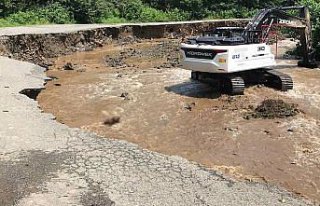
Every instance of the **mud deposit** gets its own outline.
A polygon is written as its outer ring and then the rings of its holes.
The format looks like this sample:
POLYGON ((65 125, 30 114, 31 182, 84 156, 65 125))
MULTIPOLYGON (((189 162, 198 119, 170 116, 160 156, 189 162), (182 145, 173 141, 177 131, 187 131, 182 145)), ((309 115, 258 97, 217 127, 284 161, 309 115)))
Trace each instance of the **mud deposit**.
POLYGON ((289 104, 283 101, 283 100, 268 99, 266 100, 265 100, 252 111, 245 116, 245 119, 256 118, 272 119, 279 118, 286 118, 296 116, 300 111, 295 104, 289 104))
POLYGON ((108 138, 122 139, 136 143, 145 148, 167 154, 181 156, 200 163, 209 168, 217 169, 231 176, 252 181, 262 181, 281 186, 316 201, 320 201, 320 128, 320 88, 319 83, 320 71, 294 68, 295 61, 281 61, 283 72, 291 74, 295 82, 295 90, 285 93, 262 87, 253 87, 246 89, 244 96, 232 97, 222 95, 210 86, 189 80, 190 72, 177 68, 180 59, 177 53, 178 40, 156 40, 122 44, 113 44, 85 53, 79 53, 58 58, 47 74, 54 79, 47 84, 47 89, 39 94, 38 99, 43 110, 54 114, 59 121, 73 127, 77 127, 95 132, 108 138), (252 108, 256 108, 266 99, 282 100, 286 103, 298 105, 303 112, 292 117, 268 119, 243 118, 252 108))

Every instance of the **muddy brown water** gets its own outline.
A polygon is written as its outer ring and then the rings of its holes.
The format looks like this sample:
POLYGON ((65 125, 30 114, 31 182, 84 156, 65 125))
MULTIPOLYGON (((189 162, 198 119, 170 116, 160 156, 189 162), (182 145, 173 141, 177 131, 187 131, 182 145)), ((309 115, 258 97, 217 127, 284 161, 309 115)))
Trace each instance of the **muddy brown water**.
POLYGON ((283 71, 291 75, 295 82, 295 90, 285 93, 262 87, 255 86, 246 89, 244 96, 230 97, 219 94, 213 87, 189 80, 190 72, 175 67, 165 68, 158 65, 167 65, 167 59, 174 55, 174 47, 179 43, 175 40, 156 40, 147 42, 125 45, 107 45, 102 48, 84 53, 76 53, 72 55, 58 58, 47 74, 55 79, 47 84, 46 88, 38 97, 39 102, 44 111, 52 113, 56 116, 57 120, 72 127, 76 127, 95 132, 107 138, 123 139, 135 143, 147 149, 171 155, 178 155, 224 173, 233 177, 253 181, 261 181, 280 186, 315 201, 320 202, 320 88, 319 84, 320 70, 299 69, 293 66, 296 62, 283 60, 278 62, 283 65, 283 71), (258 106, 264 99, 282 99, 289 103, 297 104, 303 112, 294 117, 283 119, 253 119, 247 120, 243 118, 252 106, 258 106), (113 67, 107 66, 106 59, 119 56, 121 51, 126 51, 133 48, 139 52, 147 50, 158 54, 156 55, 133 55, 124 57, 125 66, 121 65, 113 67), (111 124, 103 124, 114 117, 119 118, 119 123, 111 124), (69 62, 73 64, 74 70, 64 70, 63 66, 69 62))

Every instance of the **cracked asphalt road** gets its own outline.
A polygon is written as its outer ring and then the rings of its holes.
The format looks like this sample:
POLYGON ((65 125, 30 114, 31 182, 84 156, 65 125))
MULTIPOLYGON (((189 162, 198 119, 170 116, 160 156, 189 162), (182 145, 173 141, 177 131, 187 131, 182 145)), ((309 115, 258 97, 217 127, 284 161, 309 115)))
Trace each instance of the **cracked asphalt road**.
MULTIPOLYGON (((187 24, 194 24, 203 22, 205 21, 197 20, 195 21, 186 21, 172 22, 140 23, 136 23, 114 24, 75 24, 53 25, 37 25, 29 26, 9 27, 1 28, 0 31, 0 36, 12 36, 24 34, 43 34, 66 33, 70 33, 79 31, 84 30, 89 30, 93 29, 111 27, 134 26, 153 26, 164 25, 187 24)), ((226 20, 223 19, 217 19, 213 20, 207 20, 204 22, 221 22, 226 20)), ((245 21, 250 19, 228 19, 227 21, 239 21, 243 20, 245 21)))
POLYGON ((6 58, 0 56, 0 205, 38 206, 59 205, 109 206, 142 205, 173 205, 177 206, 210 205, 308 205, 305 201, 285 191, 269 185, 235 181, 179 157, 164 155, 142 149, 136 145, 123 141, 102 138, 94 134, 71 128, 57 122, 53 115, 44 113, 40 110, 36 101, 18 92, 27 89, 41 89, 46 79, 43 68, 35 65, 6 58))

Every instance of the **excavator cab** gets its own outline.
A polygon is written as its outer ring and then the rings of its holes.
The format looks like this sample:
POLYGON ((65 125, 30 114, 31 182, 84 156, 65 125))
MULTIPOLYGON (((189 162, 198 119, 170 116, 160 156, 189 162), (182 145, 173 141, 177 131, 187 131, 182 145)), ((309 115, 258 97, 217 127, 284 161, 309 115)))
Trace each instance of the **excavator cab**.
POLYGON ((245 39, 243 37, 244 28, 240 27, 217 27, 212 30, 207 31, 203 32, 202 36, 188 38, 186 42, 184 43, 193 44, 198 44, 219 45, 241 45, 245 43, 245 39))
POLYGON ((230 38, 242 36, 244 31, 244 28, 240 27, 217 27, 212 30, 207 31, 203 33, 203 36, 220 37, 230 38))

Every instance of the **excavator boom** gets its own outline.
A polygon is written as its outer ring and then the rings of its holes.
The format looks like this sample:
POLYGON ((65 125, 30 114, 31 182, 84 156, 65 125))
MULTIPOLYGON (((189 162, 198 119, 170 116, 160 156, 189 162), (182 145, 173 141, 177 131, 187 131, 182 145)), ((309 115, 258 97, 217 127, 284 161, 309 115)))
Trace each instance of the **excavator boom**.
POLYGON ((315 69, 316 65, 313 57, 314 51, 312 44, 312 30, 309 11, 307 7, 279 7, 281 8, 265 9, 260 11, 244 29, 223 27, 217 28, 206 33, 202 36, 194 37, 189 38, 181 44, 181 51, 183 59, 182 64, 184 69, 191 70, 191 78, 198 81, 210 83, 219 87, 220 91, 232 95, 239 95, 243 94, 246 85, 261 84, 283 91, 287 91, 293 89, 294 84, 292 78, 286 74, 282 73, 276 69, 276 63, 274 54, 272 54, 271 47, 265 42, 271 32, 273 26, 280 26, 290 28, 299 31, 300 35, 300 40, 303 50, 303 59, 298 65, 315 69), (293 16, 292 10, 300 12, 297 16, 293 16))
POLYGON ((244 33, 244 37, 247 43, 256 43, 267 38, 270 32, 270 28, 274 25, 293 29, 299 32, 301 48, 302 48, 303 60, 299 62, 299 66, 313 68, 317 67, 314 56, 314 50, 312 40, 312 27, 311 23, 310 14, 308 7, 302 6, 291 6, 289 7, 284 7, 268 9, 264 9, 259 12, 247 26, 244 33), (299 16, 294 16, 288 12, 291 11, 299 11, 299 16), (262 27, 266 27, 267 26, 266 30, 262 27))

